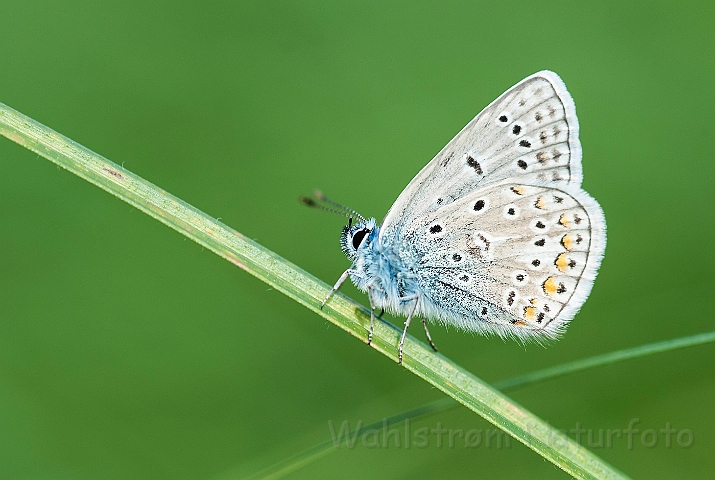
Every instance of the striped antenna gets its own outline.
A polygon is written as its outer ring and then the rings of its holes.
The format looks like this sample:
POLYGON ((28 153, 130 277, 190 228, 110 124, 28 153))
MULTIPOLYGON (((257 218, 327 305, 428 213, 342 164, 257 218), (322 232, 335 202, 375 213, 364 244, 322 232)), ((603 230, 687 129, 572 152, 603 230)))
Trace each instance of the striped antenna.
POLYGON ((314 191, 314 195, 318 200, 331 205, 351 214, 362 222, 366 222, 366 219, 356 211, 344 205, 334 201, 326 196, 320 191, 314 191))
POLYGON ((316 190, 314 193, 315 199, 304 196, 300 197, 300 201, 305 205, 312 208, 316 208, 327 212, 347 217, 349 220, 349 225, 352 226, 353 217, 363 222, 367 221, 364 217, 354 210, 330 199, 321 192, 316 190))

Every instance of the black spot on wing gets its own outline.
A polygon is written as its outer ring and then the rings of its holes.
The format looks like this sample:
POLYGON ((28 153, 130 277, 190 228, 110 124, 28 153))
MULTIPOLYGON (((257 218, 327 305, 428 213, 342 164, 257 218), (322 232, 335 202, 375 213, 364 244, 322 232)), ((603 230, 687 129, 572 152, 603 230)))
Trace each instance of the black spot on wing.
POLYGON ((474 169, 474 170, 477 174, 482 175, 483 171, 481 166, 477 160, 476 160, 471 156, 467 156, 467 160, 466 161, 467 165, 474 169))

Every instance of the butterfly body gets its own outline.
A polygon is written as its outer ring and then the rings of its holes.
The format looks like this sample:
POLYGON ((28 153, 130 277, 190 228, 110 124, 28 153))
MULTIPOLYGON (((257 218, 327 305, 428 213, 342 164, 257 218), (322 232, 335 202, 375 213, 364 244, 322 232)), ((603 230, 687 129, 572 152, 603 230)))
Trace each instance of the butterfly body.
POLYGON ((353 264, 340 278, 331 293, 349 276, 359 289, 368 293, 373 312, 377 307, 407 317, 405 330, 415 315, 468 331, 536 341, 558 337, 588 297, 605 249, 605 219, 598 203, 581 188, 582 175, 579 127, 572 98, 560 78, 553 72, 543 71, 523 79, 482 111, 420 171, 395 202, 381 225, 369 218, 343 228, 341 247, 353 264))
MULTIPOLYGON (((419 287, 416 271, 417 264, 413 262, 406 262, 401 258, 399 249, 395 249, 393 245, 381 243, 379 237, 380 228, 376 224, 375 219, 369 219, 343 231, 343 238, 344 251, 354 262, 349 274, 351 280, 359 290, 370 294, 371 303, 374 307, 383 309, 393 314, 406 316, 415 309, 414 304, 416 300, 424 297, 419 287), (360 240, 359 233, 368 230, 365 239, 360 240)), ((416 312, 420 311, 418 300, 416 312)))

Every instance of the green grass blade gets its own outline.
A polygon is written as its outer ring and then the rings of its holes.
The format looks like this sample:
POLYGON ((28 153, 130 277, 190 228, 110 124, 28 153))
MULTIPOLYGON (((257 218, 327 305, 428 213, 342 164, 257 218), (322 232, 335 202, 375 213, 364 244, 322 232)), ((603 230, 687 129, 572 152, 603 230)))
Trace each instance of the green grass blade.
MULTIPOLYGON (((500 390, 512 390, 542 381, 593 368, 658 353, 715 342, 715 331, 679 338, 621 350, 558 365, 495 383, 494 387, 500 390)), ((342 442, 336 443, 332 438, 278 462, 252 475, 250 479, 276 480, 302 468, 330 453, 336 451, 342 442)), ((449 410, 460 405, 454 400, 448 397, 439 399, 416 408, 387 417, 348 433, 345 438, 358 438, 363 433, 397 425, 408 419, 412 421, 449 410)), ((219 478, 231 478, 227 474, 219 478)))
MULTIPOLYGON (((328 290, 327 285, 274 253, 160 188, 41 124, 0 103, 0 133, 10 139, 116 196, 233 263, 365 342, 369 318, 364 308, 342 295, 336 295, 322 311, 319 307, 328 290)), ((573 476, 579 478, 623 478, 623 474, 483 381, 439 354, 435 354, 413 338, 408 338, 404 347, 404 367, 500 428, 573 476)), ((372 347, 395 361, 400 331, 386 322, 376 322, 372 347)))
POLYGON ((494 387, 503 390, 508 390, 545 380, 596 367, 649 355, 702 344, 715 342, 715 332, 707 332, 686 337, 659 342, 613 352, 567 363, 540 370, 496 383, 494 387))

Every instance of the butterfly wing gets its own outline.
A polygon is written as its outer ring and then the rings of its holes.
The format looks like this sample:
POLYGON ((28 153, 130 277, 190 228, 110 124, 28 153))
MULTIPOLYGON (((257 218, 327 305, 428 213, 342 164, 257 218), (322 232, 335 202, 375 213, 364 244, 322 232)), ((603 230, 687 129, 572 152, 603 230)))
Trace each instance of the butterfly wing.
POLYGON ((578 136, 579 129, 573 101, 561 79, 553 72, 543 71, 526 78, 503 94, 475 117, 421 170, 400 195, 383 221, 381 235, 385 237, 396 234, 407 218, 435 210, 473 191, 477 188, 509 179, 519 178, 525 184, 545 184, 550 185, 581 184, 581 148, 578 136))
POLYGON ((599 205, 582 189, 581 150, 574 104, 561 79, 553 72, 543 71, 529 77, 507 91, 472 120, 408 185, 388 213, 381 228, 380 243, 394 246, 405 263, 416 267, 419 285, 426 298, 423 310, 430 316, 465 329, 526 337, 542 334, 554 337, 575 314, 588 296, 605 248, 605 221, 599 205))
POLYGON ((524 338, 556 337, 578 311, 590 292, 605 246, 605 222, 600 206, 589 196, 578 188, 567 186, 559 188, 508 183, 480 189, 432 213, 417 218, 406 231, 401 254, 407 261, 417 263, 416 276, 420 290, 426 295, 424 310, 431 317, 467 330, 524 338))

